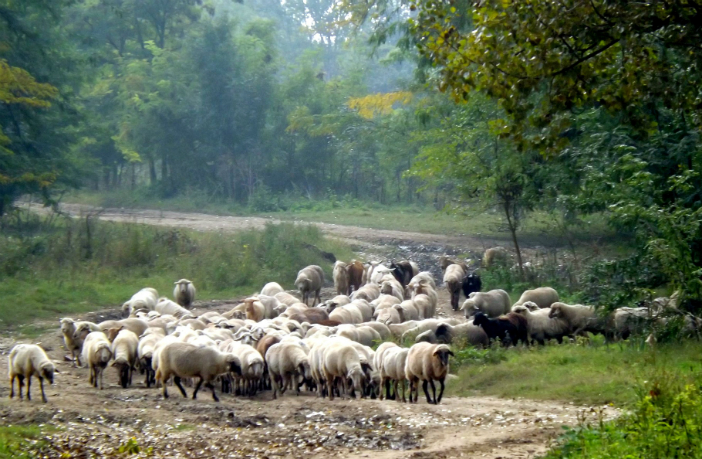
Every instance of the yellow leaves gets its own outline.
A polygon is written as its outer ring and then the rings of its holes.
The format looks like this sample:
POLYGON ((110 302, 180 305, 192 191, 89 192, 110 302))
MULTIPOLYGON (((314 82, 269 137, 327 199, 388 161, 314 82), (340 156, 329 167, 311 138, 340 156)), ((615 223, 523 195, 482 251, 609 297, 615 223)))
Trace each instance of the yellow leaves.
POLYGON ((55 98, 58 94, 58 90, 52 85, 43 83, 39 83, 26 71, 20 68, 11 66, 4 60, 0 60, 0 102, 8 104, 22 104, 37 107, 50 107, 49 99, 55 98))
POLYGON ((413 94, 407 91, 398 91, 398 92, 374 94, 358 98, 350 98, 348 101, 349 108, 357 111, 359 116, 366 119, 372 119, 378 115, 386 115, 392 112, 393 106, 398 103, 407 104, 411 102, 413 94))

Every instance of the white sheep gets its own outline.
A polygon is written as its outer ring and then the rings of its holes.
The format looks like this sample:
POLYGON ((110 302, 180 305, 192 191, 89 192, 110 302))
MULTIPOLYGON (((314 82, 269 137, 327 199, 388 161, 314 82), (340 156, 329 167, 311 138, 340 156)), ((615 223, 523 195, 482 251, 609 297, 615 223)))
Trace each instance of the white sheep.
POLYGON ((410 280, 408 286, 412 291, 417 287, 420 282, 424 282, 428 284, 435 290, 436 288, 436 284, 433 276, 429 271, 420 272, 410 280))
POLYGON ((330 344, 324 347, 322 361, 322 370, 326 383, 330 400, 334 400, 334 379, 339 378, 342 383, 345 395, 350 396, 349 380, 352 381, 354 391, 360 393, 363 398, 364 388, 367 378, 365 369, 368 367, 368 362, 361 359, 358 353, 350 341, 343 339, 336 340, 331 340, 330 344))
POLYGON ((483 328, 475 325, 471 322, 455 325, 445 324, 441 324, 434 330, 428 330, 417 335, 415 339, 416 342, 428 342, 434 344, 454 344, 469 345, 479 347, 487 347, 489 344, 489 337, 483 328))
POLYGON ((372 283, 368 283, 363 286, 351 295, 351 299, 363 299, 369 302, 376 300, 380 295, 380 287, 376 284, 372 283))
POLYGON ((337 335, 345 337, 351 340, 362 344, 366 346, 371 346, 381 341, 381 336, 376 330, 368 326, 361 326, 355 327, 352 325, 340 325, 337 335))
POLYGON ((186 308, 189 308, 195 300, 196 290, 193 284, 190 280, 186 279, 181 279, 174 283, 175 287, 173 293, 174 298, 177 304, 186 308))
POLYGON ((382 387, 386 387, 386 395, 388 394, 390 382, 393 386, 393 393, 397 401, 406 402, 405 384, 406 376, 406 365, 410 349, 406 348, 401 348, 397 346, 388 349, 383 356, 381 368, 379 369, 381 381, 380 382, 381 390, 380 399, 383 399, 382 387), (401 388, 401 397, 398 389, 398 384, 401 388))
POLYGON ((353 304, 361 313, 363 318, 363 322, 371 321, 373 319, 373 315, 375 310, 373 306, 366 301, 362 299, 357 299, 348 304, 353 304))
POLYGON ((245 307, 246 319, 259 322, 265 319, 270 319, 278 316, 278 314, 273 306, 269 303, 265 304, 257 297, 251 297, 243 300, 245 307))
POLYGON ((281 285, 276 282, 270 282, 266 284, 263 287, 260 292, 261 295, 274 296, 279 293, 284 293, 284 290, 281 285))
POLYGON ((316 265, 310 265, 299 271, 295 281, 295 285, 302 295, 304 304, 307 304, 311 294, 315 294, 311 305, 313 306, 320 301, 320 292, 324 282, 324 274, 322 268, 316 265))
POLYGON ((498 264, 504 265, 508 260, 508 252, 505 248, 501 247, 495 247, 493 248, 489 248, 484 252, 482 260, 482 266, 485 268, 489 268, 498 264))
POLYGON ((83 340, 84 337, 74 337, 77 327, 86 327, 90 331, 85 332, 85 335, 91 331, 99 331, 99 327, 95 324, 88 322, 79 321, 77 322, 70 318, 60 318, 61 330, 64 340, 64 344, 67 351, 71 352, 71 355, 73 367, 76 367, 76 360, 78 366, 82 366, 80 358, 83 340))
POLYGON ((413 300, 404 300, 401 304, 392 306, 397 310, 400 315, 401 321, 404 322, 410 320, 419 320, 420 318, 418 309, 415 304, 413 300))
POLYGON ((599 321, 594 307, 577 304, 571 305, 560 302, 556 302, 551 305, 550 310, 549 317, 563 319, 569 324, 570 334, 579 335, 586 332, 601 333, 604 331, 599 326, 599 321))
POLYGON ((377 322, 383 323, 387 325, 392 324, 398 324, 403 322, 403 321, 398 310, 393 307, 376 310, 375 316, 377 322))
POLYGON ((508 293, 501 289, 495 289, 487 292, 477 292, 471 293, 470 297, 464 302, 460 309, 465 311, 465 317, 469 318, 480 312, 491 318, 496 318, 511 311, 511 301, 508 293))
POLYGON ((423 388, 428 403, 438 404, 441 400, 445 386, 444 382, 449 370, 449 356, 455 355, 446 344, 433 344, 422 342, 413 345, 410 349, 407 357, 405 369, 405 377, 410 382, 409 397, 410 402, 416 403, 418 399, 419 389, 419 381, 421 380, 423 384, 423 388), (434 381, 439 381, 440 385, 440 391, 438 397, 436 395, 436 389, 434 381), (428 385, 431 385, 433 397, 430 397, 428 390, 428 385))
POLYGON ((350 293, 349 288, 349 280, 348 265, 341 261, 336 261, 333 268, 333 279, 336 292, 340 295, 347 295, 350 293))
POLYGON ((363 314, 360 310, 355 304, 351 303, 351 304, 339 307, 333 310, 329 315, 329 320, 333 320, 338 322, 342 324, 359 324, 364 322, 363 314))
POLYGON ((467 273, 464 265, 458 264, 451 264, 446 268, 443 279, 451 298, 451 304, 454 310, 458 310, 458 303, 461 289, 463 284, 463 280, 467 273))
POLYGON ((388 326, 379 322, 370 321, 368 322, 364 322, 356 326, 367 326, 373 328, 377 332, 378 332, 380 336, 382 341, 384 341, 390 338, 392 334, 388 326))
POLYGON ((420 282, 415 289, 413 297, 414 305, 418 312, 420 319, 427 319, 435 316, 438 303, 438 294, 428 283, 420 282))
POLYGON ((114 359, 112 366, 116 368, 118 372, 120 384, 124 389, 132 384, 132 375, 137 359, 137 355, 139 343, 139 339, 136 334, 126 329, 121 329, 112 343, 112 352, 114 359))
POLYGON ((532 301, 541 308, 548 308, 554 303, 559 301, 559 296, 556 290, 550 287, 540 287, 538 288, 524 291, 517 302, 513 305, 516 306, 522 305, 528 301, 532 301))
POLYGON ((112 357, 111 344, 104 332, 93 331, 86 336, 83 344, 82 355, 83 361, 88 365, 90 370, 89 379, 90 384, 97 388, 99 378, 99 388, 103 390, 103 381, 104 371, 112 357))
POLYGON ((9 355, 8 363, 10 383, 11 385, 10 398, 14 398, 14 381, 16 378, 18 382, 19 398, 23 399, 22 389, 25 378, 27 383, 27 399, 31 401, 31 380, 32 376, 36 377, 39 381, 42 395, 42 400, 45 404, 47 400, 44 390, 44 378, 53 385, 54 373, 59 373, 55 366, 40 346, 31 344, 20 344, 13 347, 9 355))
POLYGON ((143 288, 132 296, 129 301, 125 302, 122 307, 123 316, 134 316, 138 310, 147 312, 154 309, 158 300, 158 292, 152 288, 143 288))
POLYGON ((268 365, 268 370, 273 390, 273 398, 276 399, 278 392, 282 395, 291 383, 295 385, 299 396, 299 390, 298 381, 300 377, 309 384, 311 379, 310 364, 308 355, 304 348, 297 342, 283 342, 273 345, 266 351, 266 361, 268 365))
POLYGON ((168 398, 166 382, 173 376, 175 384, 187 399, 187 394, 181 383, 181 378, 200 377, 193 393, 194 400, 199 389, 204 382, 206 387, 211 389, 213 398, 216 402, 220 402, 212 383, 217 376, 231 372, 237 374, 241 374, 241 368, 239 360, 236 356, 230 353, 224 353, 210 347, 199 347, 192 344, 175 342, 165 345, 159 351, 156 378, 162 385, 163 397, 168 398))
POLYGON ((293 295, 287 292, 280 292, 274 295, 273 295, 279 302, 289 306, 300 302, 300 299, 293 295))
POLYGON ((397 298, 400 302, 404 300, 404 289, 401 283, 396 280, 392 275, 387 275, 382 278, 380 286, 380 293, 382 294, 391 295, 397 298))
POLYGON ((183 307, 179 304, 168 299, 164 297, 158 299, 158 301, 154 309, 157 313, 164 315, 171 315, 178 319, 194 318, 193 314, 187 309, 183 307))
POLYGON ((375 312, 376 312, 382 309, 390 308, 397 304, 399 304, 403 301, 394 296, 385 294, 381 294, 378 298, 370 303, 373 307, 375 312))
POLYGON ((140 363, 140 366, 146 374, 145 379, 145 384, 147 388, 155 383, 155 373, 152 367, 152 361, 155 348, 158 342, 165 338, 165 331, 160 328, 148 328, 140 338, 137 349, 137 357, 140 363))
POLYGON ((561 344, 563 337, 568 335, 570 331, 570 327, 565 320, 557 318, 549 318, 548 313, 539 313, 543 310, 532 312, 526 307, 522 305, 513 307, 512 311, 525 317, 527 321, 527 328, 530 339, 534 340, 543 345, 546 340, 555 339, 561 344))
POLYGON ((238 359, 240 367, 240 371, 236 377, 236 382, 238 387, 236 392, 240 395, 255 395, 257 388, 257 383, 262 379, 265 366, 263 356, 252 346, 234 341, 227 347, 226 351, 235 355, 238 359))

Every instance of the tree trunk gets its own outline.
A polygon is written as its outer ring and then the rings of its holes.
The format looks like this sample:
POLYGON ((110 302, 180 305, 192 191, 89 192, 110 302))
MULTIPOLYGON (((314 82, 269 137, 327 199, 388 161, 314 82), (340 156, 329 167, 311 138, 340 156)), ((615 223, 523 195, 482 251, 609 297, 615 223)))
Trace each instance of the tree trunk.
POLYGON ((516 233, 517 231, 516 225, 516 221, 512 218, 510 208, 510 201, 504 201, 503 206, 507 220, 509 229, 511 234, 517 257, 520 273, 522 280, 526 279, 525 278, 522 260, 521 253, 516 233))
POLYGON ((149 158, 148 161, 149 165, 150 183, 152 186, 156 184, 157 180, 156 168, 155 163, 153 158, 149 158))

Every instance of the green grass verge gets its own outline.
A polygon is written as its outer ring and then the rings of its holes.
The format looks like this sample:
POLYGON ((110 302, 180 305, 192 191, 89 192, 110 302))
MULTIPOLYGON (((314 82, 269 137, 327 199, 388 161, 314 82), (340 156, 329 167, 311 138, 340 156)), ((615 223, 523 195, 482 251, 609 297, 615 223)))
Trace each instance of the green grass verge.
POLYGON ((542 347, 501 349, 496 348, 480 351, 470 349, 457 352, 456 363, 452 370, 459 378, 449 383, 449 393, 460 396, 485 395, 571 401, 580 404, 604 404, 613 403, 619 406, 631 406, 637 398, 637 387, 663 373, 675 374, 679 380, 699 384, 702 380, 702 343, 695 342, 662 344, 654 351, 634 342, 606 345, 597 340, 592 345, 549 345, 542 347))
MULTIPOLYGON (((309 264, 319 264, 331 278, 332 263, 323 254, 332 253, 338 258, 349 259, 354 255, 348 246, 335 240, 325 238, 315 226, 290 224, 268 225, 264 230, 249 230, 236 233, 201 233, 142 225, 104 222, 82 219, 65 219, 49 224, 35 216, 25 215, 19 228, 5 220, 0 239, 0 295, 3 299, 3 306, 0 310, 0 327, 17 326, 41 319, 98 310, 103 307, 120 305, 139 289, 149 286, 157 289, 163 297, 172 295, 174 281, 184 277, 192 280, 197 287, 199 300, 231 298, 256 292, 267 282, 276 281, 291 289, 298 270, 309 264)), ((23 329, 29 337, 38 331, 26 325, 23 329)))
POLYGON ((36 457, 36 452, 40 450, 42 446, 46 445, 46 441, 41 439, 47 427, 45 426, 41 427, 33 425, 24 425, 22 426, 0 426, 0 459, 9 459, 13 458, 17 459, 32 458, 36 457))

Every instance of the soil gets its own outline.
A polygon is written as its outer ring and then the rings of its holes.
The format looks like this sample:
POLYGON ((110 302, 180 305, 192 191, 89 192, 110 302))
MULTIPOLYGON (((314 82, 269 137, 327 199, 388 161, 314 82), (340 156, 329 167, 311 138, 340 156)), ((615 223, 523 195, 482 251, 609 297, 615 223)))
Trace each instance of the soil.
MULTIPOLYGON (((141 375, 135 373, 132 387, 124 389, 118 386, 117 370, 107 367, 104 390, 95 389, 88 384, 88 369, 74 368, 67 362, 58 323, 36 323, 51 330, 33 341, 40 342, 59 369, 54 385, 45 387, 49 402, 43 405, 37 381, 32 384, 33 401, 10 399, 7 385, 0 386, 0 424, 42 424, 58 428, 47 432, 42 457, 142 457, 325 458, 332 457, 388 459, 395 458, 527 458, 539 456, 549 448, 565 426, 615 417, 619 412, 613 408, 576 406, 569 403, 485 397, 447 397, 437 406, 427 404, 421 393, 418 404, 403 404, 396 401, 321 399, 312 393, 286 394, 274 401, 269 391, 253 397, 239 397, 218 392, 222 401, 214 403, 209 389, 200 390, 197 400, 183 398, 175 387, 169 388, 170 399, 163 399, 160 389, 146 388, 141 375)), ((414 256, 426 254, 426 263, 449 247, 465 250, 481 248, 473 240, 407 232, 387 231, 319 224, 326 233, 355 241, 371 254, 406 251, 414 256)), ((200 230, 233 230, 259 227, 270 220, 259 218, 229 217, 169 212, 108 210, 98 213, 102 219, 174 226, 200 230)), ((232 299, 195 303, 195 314, 210 310, 227 311, 239 302, 232 299)), ((117 310, 102 310, 76 318, 99 322, 120 315, 117 310)), ((439 316, 453 316, 446 292, 441 289, 439 316)), ((4 336, 0 340, 0 353, 6 356, 17 341, 4 336)), ((1 358, 0 373, 7 374, 7 359, 1 358)), ((86 208, 64 206, 64 210, 77 213, 86 208)), ((334 295, 331 289, 323 289, 323 299, 334 295)), ((190 396, 193 388, 185 387, 190 396)))

